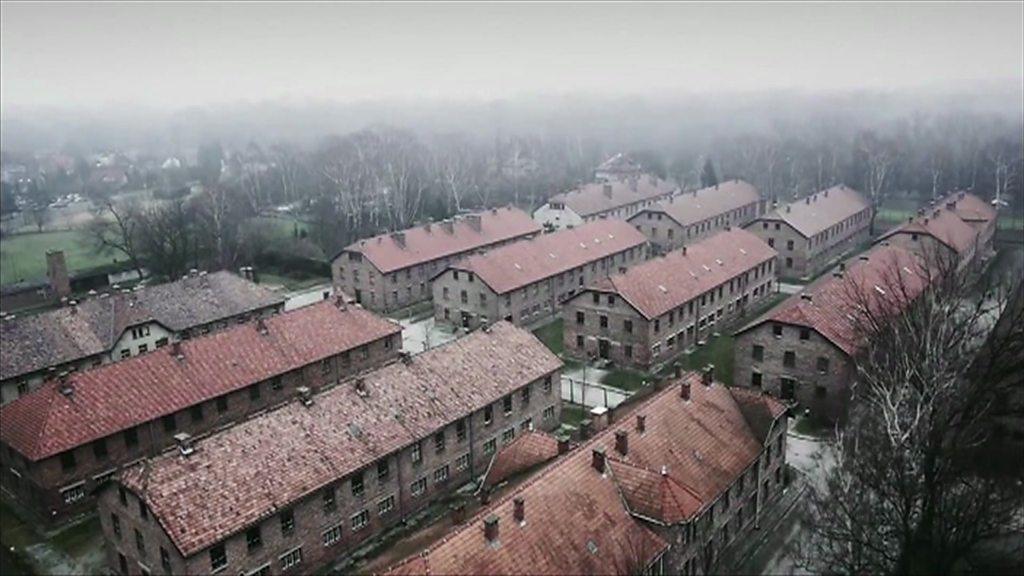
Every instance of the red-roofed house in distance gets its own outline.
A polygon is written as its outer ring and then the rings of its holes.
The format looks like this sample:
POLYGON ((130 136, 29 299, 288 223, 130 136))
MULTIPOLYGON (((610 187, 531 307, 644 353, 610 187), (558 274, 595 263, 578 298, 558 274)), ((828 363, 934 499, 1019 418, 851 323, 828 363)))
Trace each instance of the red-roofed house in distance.
POLYGON ((178 433, 199 434, 231 424, 294 395, 301 386, 315 390, 342 377, 396 358, 401 348, 400 326, 349 303, 327 301, 170 345, 153 352, 46 382, 39 388, 0 408, 0 479, 4 489, 27 510, 44 519, 63 518, 87 510, 93 501, 89 493, 124 466, 175 444, 178 433))
POLYGON ((653 175, 636 175, 618 179, 604 180, 580 185, 571 190, 554 195, 543 205, 534 211, 533 218, 547 229, 560 229, 574 227, 603 218, 627 219, 643 208, 671 197, 679 191, 677 187, 653 175))
POLYGON ((866 253, 838 265, 831 274, 823 276, 763 315, 740 329, 735 335, 734 386, 743 386, 764 391, 787 402, 799 404, 826 422, 843 421, 849 400, 851 384, 856 376, 855 359, 864 345, 862 305, 868 305, 873 314, 896 314, 928 285, 928 276, 917 255, 896 245, 881 244, 866 253))
POLYGON ((763 201, 757 188, 743 180, 730 180, 714 186, 679 194, 648 207, 629 217, 628 221, 646 236, 656 251, 664 253, 707 237, 727 227, 740 227, 758 217, 763 211, 763 201))
POLYGON ((991 257, 994 249, 993 242, 997 224, 997 211, 990 205, 973 194, 961 191, 951 194, 927 207, 918 210, 917 215, 881 236, 879 241, 886 241, 913 251, 933 261, 952 258, 960 270, 979 265, 991 257))
POLYGON ((713 381, 710 369, 704 374, 686 373, 636 408, 629 417, 615 423, 446 535, 442 540, 391 568, 390 574, 465 574, 488 575, 537 574, 701 574, 729 572, 730 545, 744 542, 758 526, 764 527, 784 486, 787 412, 782 404, 758 392, 729 388, 713 381))
POLYGON ((872 207, 869 200, 852 188, 838 185, 777 208, 756 221, 745 225, 746 229, 759 236, 779 252, 779 275, 783 278, 811 278, 844 253, 868 241, 872 207))
POLYGON ((622 273, 597 281, 565 303, 563 310, 565 352, 573 357, 583 359, 598 358, 610 360, 617 365, 647 370, 672 360, 724 323, 741 316, 748 307, 764 299, 778 288, 775 282, 776 252, 753 234, 738 228, 730 228, 703 240, 635 266, 622 273))
POLYGON ((433 279, 434 316, 436 320, 469 329, 500 319, 523 325, 532 324, 559 312, 563 302, 574 295, 586 285, 617 271, 622 271, 647 258, 646 238, 623 220, 601 219, 577 227, 544 234, 502 246, 458 261, 433 279))
POLYGON ((435 223, 430 223, 361 240, 346 247, 332 259, 333 284, 342 292, 351 296, 366 308, 379 311, 391 311, 429 300, 431 296, 430 282, 433 277, 457 259, 482 249, 491 248, 537 234, 542 228, 522 211, 512 207, 503 207, 461 216, 435 223))

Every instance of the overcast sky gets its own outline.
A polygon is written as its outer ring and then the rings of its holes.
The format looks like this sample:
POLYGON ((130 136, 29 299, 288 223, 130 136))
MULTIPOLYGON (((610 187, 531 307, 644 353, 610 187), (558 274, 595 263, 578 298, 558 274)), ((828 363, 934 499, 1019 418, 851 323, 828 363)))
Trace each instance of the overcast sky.
POLYGON ((0 10, 0 94, 3 106, 136 104, 168 107, 240 101, 327 99, 340 101, 383 98, 495 98, 528 94, 567 93, 605 95, 795 89, 901 88, 982 80, 1022 82, 1024 75, 1024 10, 1021 3, 745 5, 655 4, 472 5, 294 4, 13 4, 5 2, 0 10))

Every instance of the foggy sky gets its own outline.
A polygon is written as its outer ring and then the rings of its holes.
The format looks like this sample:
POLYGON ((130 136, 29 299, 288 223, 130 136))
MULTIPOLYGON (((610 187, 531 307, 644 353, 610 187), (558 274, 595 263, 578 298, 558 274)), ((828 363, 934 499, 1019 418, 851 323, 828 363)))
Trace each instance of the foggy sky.
POLYGON ((490 99, 540 94, 662 95, 678 92, 714 93, 723 91, 888 89, 995 80, 1020 84, 1024 76, 1023 4, 703 5, 686 4, 628 5, 413 5, 129 4, 4 4, 0 10, 0 101, 3 107, 137 105, 179 108, 190 105, 272 100, 286 101, 447 98, 490 99))

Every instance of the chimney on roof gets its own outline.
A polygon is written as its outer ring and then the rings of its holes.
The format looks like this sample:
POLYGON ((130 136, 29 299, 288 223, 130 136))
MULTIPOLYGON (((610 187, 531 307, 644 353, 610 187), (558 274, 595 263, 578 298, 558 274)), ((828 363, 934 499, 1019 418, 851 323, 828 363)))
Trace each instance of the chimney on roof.
POLYGON ((490 210, 492 214, 497 214, 497 209, 496 207, 492 207, 490 210))
POLYGON ((612 185, 613 184, 605 182, 602 187, 603 193, 605 197, 610 198, 612 197, 612 185))
POLYGON ((787 204, 786 208, 786 212, 789 213, 791 213, 791 205, 789 205, 787 204))
POLYGON ((69 379, 69 374, 67 371, 63 371, 58 375, 59 391, 62 395, 69 398, 73 396, 74 392, 74 385, 69 379))
POLYGON ((480 214, 466 214, 466 219, 469 224, 475 231, 480 232, 482 231, 482 222, 480 214))
POLYGON ((390 234, 391 238, 400 246, 404 248, 406 246, 405 237, 405 233, 402 231, 397 231, 390 234))
POLYGON ((427 232, 431 232, 432 222, 428 219, 424 226, 424 230, 427 232))
POLYGON ((800 298, 803 300, 810 302, 812 301, 812 294, 807 292, 803 292, 805 293, 801 293, 800 298))
POLYGON ((525 525, 526 522, 525 517, 525 502, 523 496, 518 496, 513 499, 513 518, 521 526, 525 525))
POLYGON ((353 383, 356 394, 361 397, 366 397, 368 394, 368 390, 366 386, 365 379, 361 377, 358 377, 354 379, 353 383))
POLYGON ((869 259, 870 258, 866 255, 862 255, 858 257, 860 261, 868 261, 869 259))
POLYGON ((306 386, 301 386, 297 388, 298 394, 303 405, 307 407, 313 405, 313 398, 312 393, 310 388, 306 386))
POLYGON ((704 368, 702 372, 702 383, 706 386, 711 386, 714 380, 715 370, 714 364, 708 363, 704 368))
POLYGON ((190 278, 194 278, 198 277, 198 270, 195 268, 191 268, 189 271, 188 275, 190 278))
POLYGON ((684 379, 680 381, 680 397, 685 401, 690 401, 691 395, 690 385, 689 381, 684 379))
POLYGON ((933 212, 932 217, 934 218, 938 218, 940 211, 941 210, 937 209, 933 212))
POLYGON ((639 434, 643 434, 646 430, 646 416, 642 414, 638 414, 636 417, 636 430, 639 434))
POLYGON ((497 546, 499 542, 499 518, 495 514, 491 514, 484 519, 484 535, 488 544, 492 546, 497 546))
POLYGON ((58 297, 66 297, 71 294, 71 286, 64 253, 62 250, 50 250, 45 253, 47 268, 47 278, 51 288, 58 297))
POLYGON ((268 328, 263 318, 259 317, 256 323, 256 328, 258 332, 262 335, 267 335, 269 332, 268 328))
POLYGON ((466 508, 464 503, 460 502, 456 502, 450 506, 452 523, 454 525, 458 525, 464 522, 466 514, 466 508))
POLYGON ((77 301, 75 300, 70 300, 68 303, 70 310, 69 310, 71 314, 76 314, 77 312, 77 301))
POLYGON ((923 224, 926 225, 929 223, 929 218, 927 217, 925 217, 923 221, 923 224))
POLYGON ((404 365, 408 365, 412 363, 412 356, 410 352, 406 350, 399 350, 399 357, 404 365))
POLYGON ((685 245, 683 245, 681 251, 682 255, 685 256, 687 255, 687 246, 685 245))
POLYGON ((605 473, 606 459, 604 447, 595 447, 592 452, 592 467, 598 472, 603 475, 605 473))
POLYGON ((179 361, 184 360, 184 355, 181 346, 181 342, 178 340, 176 340, 171 343, 171 353, 174 358, 179 361))
POLYGON ((808 205, 811 203, 811 198, 810 196, 805 198, 805 204, 808 205))
POLYGON ((565 454, 569 451, 570 445, 570 441, 569 436, 565 435, 558 435, 557 440, 558 454, 561 455, 565 454))
POLYGON ((731 231, 731 225, 727 224, 726 225, 724 229, 726 230, 724 231, 731 231))
POLYGON ((336 307, 340 310, 346 310, 347 305, 346 304, 346 300, 344 294, 339 293, 335 295, 335 303, 336 307))
POLYGON ((829 194, 829 189, 826 189, 824 192, 824 197, 826 197, 827 198, 829 194))
POLYGON ((673 363, 673 372, 674 378, 680 378, 682 375, 682 368, 680 364, 679 363, 675 363, 674 365, 673 363))
POLYGON ((603 406, 595 406, 590 410, 591 418, 593 425, 593 430, 595 433, 603 430, 608 427, 609 421, 609 412, 607 407, 603 406))
POLYGON ((195 450, 192 437, 188 432, 181 432, 174 435, 173 438, 181 455, 186 457, 194 453, 195 450))
POLYGON ((620 455, 625 456, 628 454, 628 432, 624 430, 617 430, 615 433, 615 449, 620 455))
POLYGON ((589 418, 585 418, 580 421, 579 426, 579 430, 581 439, 587 439, 591 437, 592 424, 592 420, 589 418))

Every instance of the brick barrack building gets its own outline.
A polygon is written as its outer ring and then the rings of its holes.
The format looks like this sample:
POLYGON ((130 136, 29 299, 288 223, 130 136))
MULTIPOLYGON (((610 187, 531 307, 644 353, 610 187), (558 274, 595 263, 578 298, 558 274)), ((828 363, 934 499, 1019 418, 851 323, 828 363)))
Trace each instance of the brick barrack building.
POLYGON ((623 418, 559 459, 434 544, 393 567, 391 574, 703 574, 727 572, 732 568, 727 559, 731 544, 753 537, 755 527, 771 526, 774 504, 784 488, 787 414, 784 405, 758 392, 729 388, 713 381, 711 372, 683 374, 623 418))
POLYGON ((603 218, 618 219, 627 219, 643 208, 672 197, 679 189, 675 186, 652 175, 624 175, 621 179, 613 175, 611 179, 581 185, 575 189, 552 196, 543 206, 534 211, 533 218, 539 223, 550 229, 560 229, 574 227, 603 218))
POLYGON ((667 252, 710 236, 719 231, 731 227, 740 227, 758 217, 763 211, 763 203, 759 191, 749 183, 739 180, 732 180, 717 185, 673 196, 640 211, 627 220, 638 228, 648 239, 657 252, 667 252))
POLYGON ((741 229, 728 229, 708 238, 599 281, 568 301, 563 308, 565 352, 575 358, 600 358, 612 360, 616 365, 646 369, 668 362, 728 321, 741 316, 748 307, 762 300, 775 290, 775 251, 754 235, 741 229))
POLYGON ((179 447, 125 470, 100 492, 99 511, 110 567, 120 573, 205 574, 223 571, 228 574, 312 573, 351 552, 362 543, 482 474, 499 445, 511 443, 523 430, 558 427, 560 404, 558 384, 562 362, 531 334, 502 321, 450 343, 351 378, 316 394, 299 393, 297 398, 204 439, 184 439, 179 447))
POLYGON ((397 357, 401 346, 400 326, 357 307, 331 300, 170 345, 156 351, 124 361, 70 374, 66 379, 51 381, 0 409, 0 476, 3 488, 20 505, 43 519, 62 518, 91 509, 92 491, 126 465, 155 454, 175 443, 174 436, 183 432, 198 434, 226 426, 293 396, 299 387, 318 389, 341 378, 397 357))
POLYGON ((785 278, 809 278, 814 276, 845 253, 868 241, 872 208, 870 202, 854 189, 840 185, 819 192, 777 208, 757 221, 747 225, 746 229, 760 237, 779 252, 779 276, 785 278))
POLYGON ((619 220, 601 219, 575 228, 562 230, 505 245, 457 262, 433 279, 434 316, 436 320, 470 329, 502 318, 519 325, 534 323, 559 312, 562 302, 576 294, 584 285, 645 260, 647 250, 645 237, 628 224, 619 220))
POLYGON ((510 207, 488 210, 364 239, 349 245, 333 258, 331 266, 334 286, 368 309, 382 311, 391 311, 429 300, 431 296, 430 279, 459 258, 480 250, 494 247, 539 233, 542 228, 523 211, 510 207))
POLYGON ((95 296, 84 301, 39 314, 0 320, 0 404, 5 404, 39 386, 44 380, 55 378, 58 374, 118 361, 154 350, 174 341, 219 330, 256 317, 266 317, 283 309, 285 299, 265 288, 229 272, 206 273, 194 271, 187 277, 174 282, 95 296))

